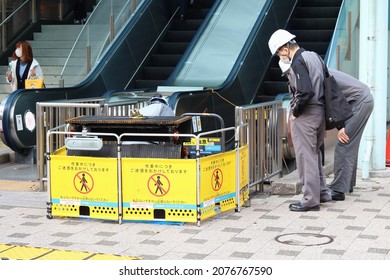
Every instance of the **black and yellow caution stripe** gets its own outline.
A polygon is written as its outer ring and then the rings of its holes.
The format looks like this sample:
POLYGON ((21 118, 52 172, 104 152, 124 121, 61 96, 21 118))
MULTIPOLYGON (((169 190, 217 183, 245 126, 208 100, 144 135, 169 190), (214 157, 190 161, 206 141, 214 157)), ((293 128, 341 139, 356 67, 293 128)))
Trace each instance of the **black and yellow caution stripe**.
POLYGON ((81 252, 66 250, 61 250, 45 248, 24 246, 14 245, 0 244, 0 259, 3 260, 138 260, 141 258, 130 256, 123 256, 111 254, 105 254, 85 252, 81 252))

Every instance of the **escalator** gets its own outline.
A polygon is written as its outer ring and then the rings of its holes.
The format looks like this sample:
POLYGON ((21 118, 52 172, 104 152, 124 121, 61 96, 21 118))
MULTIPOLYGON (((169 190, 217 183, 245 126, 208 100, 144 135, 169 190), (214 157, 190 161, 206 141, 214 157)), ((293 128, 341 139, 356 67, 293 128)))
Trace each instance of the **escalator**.
POLYGON ((126 29, 107 55, 102 61, 98 72, 92 73, 86 81, 74 88, 52 89, 13 93, 13 100, 20 99, 16 107, 5 106, 1 114, 6 143, 15 151, 23 151, 35 146, 35 132, 16 128, 16 116, 22 119, 26 111, 30 110, 34 115, 35 102, 52 100, 94 97, 99 97, 113 89, 127 91, 135 89, 148 91, 155 90, 159 85, 200 87, 206 90, 176 91, 169 96, 169 103, 174 108, 177 116, 189 112, 199 113, 210 112, 220 115, 224 120, 226 126, 235 126, 234 114, 235 106, 274 100, 276 95, 281 92, 286 92, 286 83, 281 78, 277 62, 270 54, 267 43, 269 37, 277 28, 285 28, 296 34, 300 45, 324 55, 333 32, 331 26, 323 27, 321 19, 330 18, 337 19, 337 3, 341 4, 341 0, 262 0, 248 0, 244 2, 237 0, 196 0, 197 6, 190 7, 185 21, 175 20, 165 29, 168 20, 162 15, 162 0, 151 0, 141 13, 138 27, 126 29), (250 35, 234 34, 249 17, 249 12, 255 23, 246 27, 250 35), (206 43, 211 36, 216 36, 214 45, 210 47, 206 43), (193 63, 194 56, 203 62, 197 69, 193 63), (240 35, 244 44, 238 48, 234 44, 240 35), (234 61, 225 61, 229 51, 234 53, 234 61), (320 10, 326 10, 333 17, 322 15, 318 18, 320 10), (202 48, 210 49, 207 57, 203 57, 202 48), (203 30, 205 41, 201 42, 200 32, 195 30, 203 30), (214 35, 212 30, 217 28, 219 20, 222 25, 214 35), (308 21, 311 29, 305 28, 308 21), (311 22, 319 23, 315 28, 311 22), (325 3, 334 3, 327 7, 325 3), (252 9, 256 5, 260 10, 252 9))
POLYGON ((134 79, 133 79, 127 88, 137 89, 148 88, 146 89, 156 88, 164 83, 169 77, 177 65, 181 57, 184 53, 204 20, 208 14, 215 0, 198 0, 192 5, 188 5, 185 20, 180 20, 176 15, 174 20, 165 34, 146 62, 144 66, 134 79))
POLYGON ((152 90, 170 75, 177 62, 185 51, 194 35, 209 12, 214 3, 221 0, 198 0, 196 5, 188 7, 186 20, 180 21, 177 15, 177 1, 144 0, 135 15, 116 37, 115 40, 85 80, 78 85, 73 87, 26 90, 16 90, 0 103, 0 138, 8 147, 21 154, 29 152, 36 145, 36 133, 35 126, 25 127, 27 122, 31 123, 36 113, 36 103, 57 100, 70 100, 84 98, 101 97, 112 89, 144 88, 152 90))
MULTIPOLYGON (((293 11, 290 19, 286 25, 281 27, 296 35, 296 40, 299 46, 307 50, 314 51, 324 58, 328 49, 335 27, 342 1, 343 0, 299 0, 296 5, 293 11)), ((287 82, 287 78, 281 76, 281 71, 278 65, 279 58, 276 56, 271 59, 270 64, 261 84, 259 91, 253 103, 259 103, 274 100, 279 93, 288 93, 287 82)))

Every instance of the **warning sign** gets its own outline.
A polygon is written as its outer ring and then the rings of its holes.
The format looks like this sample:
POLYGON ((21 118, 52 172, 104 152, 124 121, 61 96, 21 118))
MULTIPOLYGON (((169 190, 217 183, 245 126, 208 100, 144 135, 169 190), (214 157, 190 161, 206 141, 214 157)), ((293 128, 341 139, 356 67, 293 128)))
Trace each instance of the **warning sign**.
POLYGON ((92 177, 88 172, 82 171, 83 172, 78 172, 75 176, 73 182, 73 184, 77 191, 81 193, 86 194, 92 191, 94 185, 94 181, 92 177))
POLYGON ((184 160, 182 159, 138 158, 122 158, 122 173, 123 201, 125 208, 140 202, 149 204, 160 207, 163 205, 171 207, 182 207, 182 205, 196 205, 196 161, 189 159, 184 160))
POLYGON ((213 171, 213 172, 211 180, 211 185, 214 191, 218 191, 222 188, 223 180, 223 173, 221 169, 219 168, 218 168, 213 171))
POLYGON ((217 154, 201 158, 200 160, 201 180, 200 184, 201 190, 200 189, 201 196, 200 201, 202 202, 211 200, 231 194, 236 192, 235 186, 236 178, 235 171, 236 163, 235 165, 236 157, 235 151, 224 152, 226 153, 217 154))
POLYGON ((151 193, 156 196, 160 197, 164 196, 169 192, 170 188, 170 182, 168 178, 163 174, 155 174, 149 178, 148 183, 148 188, 151 193))
POLYGON ((58 199, 62 201, 73 201, 72 204, 78 203, 82 205, 86 204, 97 203, 101 206, 104 205, 111 205, 111 202, 118 202, 118 179, 117 158, 80 157, 66 156, 59 152, 52 155, 50 163, 51 179, 51 193, 52 199, 58 199))

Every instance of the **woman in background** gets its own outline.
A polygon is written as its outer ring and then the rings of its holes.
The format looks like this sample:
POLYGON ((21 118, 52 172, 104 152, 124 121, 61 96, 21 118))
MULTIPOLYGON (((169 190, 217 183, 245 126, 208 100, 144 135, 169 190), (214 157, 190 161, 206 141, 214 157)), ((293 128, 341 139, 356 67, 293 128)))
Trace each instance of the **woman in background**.
POLYGON ((6 73, 6 80, 10 83, 12 91, 25 88, 25 80, 33 78, 43 78, 43 73, 41 68, 37 60, 33 56, 33 52, 30 44, 26 41, 21 41, 16 43, 16 48, 12 55, 12 60, 9 64, 8 70, 6 73))

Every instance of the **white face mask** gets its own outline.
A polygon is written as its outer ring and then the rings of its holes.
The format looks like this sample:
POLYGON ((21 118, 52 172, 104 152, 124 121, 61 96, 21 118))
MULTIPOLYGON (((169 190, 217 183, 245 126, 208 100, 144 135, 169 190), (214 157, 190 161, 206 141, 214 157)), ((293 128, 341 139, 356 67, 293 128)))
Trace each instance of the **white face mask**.
POLYGON ((282 71, 282 73, 284 73, 288 70, 290 69, 291 65, 291 64, 288 60, 284 60, 280 59, 279 62, 279 66, 282 71))
POLYGON ((291 61, 288 59, 283 59, 281 56, 280 58, 280 62, 288 65, 291 65, 291 61))
POLYGON ((19 48, 18 47, 15 51, 16 56, 20 58, 22 55, 22 50, 19 48))

